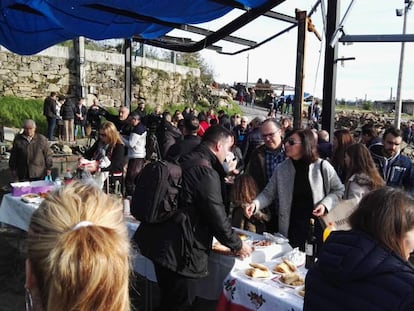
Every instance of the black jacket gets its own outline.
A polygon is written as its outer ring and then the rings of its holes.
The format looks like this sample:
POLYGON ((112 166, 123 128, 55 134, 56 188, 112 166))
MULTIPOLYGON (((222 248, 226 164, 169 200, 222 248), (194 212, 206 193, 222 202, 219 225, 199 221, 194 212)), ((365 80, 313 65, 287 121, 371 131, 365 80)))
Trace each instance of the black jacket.
POLYGON ((183 140, 180 141, 174 144, 169 148, 166 156, 166 160, 172 162, 176 162, 183 156, 189 153, 199 145, 201 140, 199 136, 190 135, 186 135, 183 140))
POLYGON ((68 100, 67 99, 63 105, 62 105, 60 110, 60 114, 63 120, 74 120, 75 116, 75 106, 68 100))
POLYGON ((50 96, 45 99, 43 109, 43 113, 46 117, 51 118, 56 118, 57 115, 56 106, 57 105, 55 99, 54 99, 50 96))
POLYGON ((316 265, 310 269, 306 277, 306 291, 304 306, 304 311, 319 310, 335 310, 342 311, 354 310, 375 311, 414 310, 414 270, 401 258, 361 231, 334 231, 328 238, 316 265))
POLYGON ((211 247, 213 235, 223 244, 236 251, 241 249, 242 243, 239 237, 233 231, 225 212, 222 193, 224 188, 224 170, 215 156, 206 145, 200 144, 195 150, 183 158, 181 163, 188 163, 197 159, 205 159, 210 163, 211 167, 199 165, 183 169, 183 177, 180 205, 180 210, 188 211, 160 224, 151 224, 141 223, 134 237, 143 255, 163 266, 184 276, 195 278, 207 276, 208 257, 211 247), (191 234, 195 237, 190 249, 185 249, 183 223, 190 220, 191 234))

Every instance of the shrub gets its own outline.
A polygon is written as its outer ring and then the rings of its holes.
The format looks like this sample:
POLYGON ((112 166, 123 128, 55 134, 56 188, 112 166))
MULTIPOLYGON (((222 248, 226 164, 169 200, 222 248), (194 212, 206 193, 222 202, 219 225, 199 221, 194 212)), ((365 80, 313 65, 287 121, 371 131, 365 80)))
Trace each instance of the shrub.
POLYGON ((25 119, 32 119, 36 122, 37 126, 37 132, 44 134, 48 133, 47 132, 47 123, 46 119, 43 115, 43 99, 24 99, 13 97, 5 96, 7 97, 0 97, 0 124, 7 127, 21 128, 22 124, 25 119))

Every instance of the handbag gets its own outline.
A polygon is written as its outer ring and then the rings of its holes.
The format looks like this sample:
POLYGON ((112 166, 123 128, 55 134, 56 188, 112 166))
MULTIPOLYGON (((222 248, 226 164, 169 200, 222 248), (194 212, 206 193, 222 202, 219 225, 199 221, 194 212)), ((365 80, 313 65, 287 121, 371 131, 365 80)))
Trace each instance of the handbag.
POLYGON ((357 209, 360 199, 361 198, 355 198, 347 200, 340 200, 337 206, 324 215, 320 217, 324 225, 327 226, 331 223, 333 224, 336 230, 351 230, 348 219, 351 214, 357 209))
MULTIPOLYGON (((335 208, 331 209, 328 213, 318 218, 323 228, 329 227, 329 223, 333 224, 336 230, 350 230, 351 228, 348 221, 349 216, 355 211, 359 204, 360 198, 352 198, 354 199, 343 200, 339 201, 335 208)), ((323 172, 323 166, 324 160, 322 160, 321 165, 321 170, 320 170, 322 177, 323 182, 324 194, 326 197, 327 192, 325 188, 325 178, 323 172)))

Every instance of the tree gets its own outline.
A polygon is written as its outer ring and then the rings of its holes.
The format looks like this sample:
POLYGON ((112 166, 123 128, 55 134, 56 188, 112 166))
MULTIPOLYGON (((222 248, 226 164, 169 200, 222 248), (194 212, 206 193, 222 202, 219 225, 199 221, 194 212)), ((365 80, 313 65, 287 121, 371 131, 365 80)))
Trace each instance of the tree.
POLYGON ((213 80, 214 73, 212 68, 204 60, 199 52, 195 52, 197 53, 177 53, 177 64, 186 65, 184 66, 199 68, 201 76, 200 77, 204 84, 209 85, 213 83, 214 79, 213 80))

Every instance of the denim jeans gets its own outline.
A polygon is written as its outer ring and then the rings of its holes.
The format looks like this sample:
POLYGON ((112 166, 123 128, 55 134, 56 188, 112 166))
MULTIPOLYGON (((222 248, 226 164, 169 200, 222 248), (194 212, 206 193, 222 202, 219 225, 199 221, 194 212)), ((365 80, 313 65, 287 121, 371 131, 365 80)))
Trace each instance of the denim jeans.
POLYGON ((75 127, 74 132, 74 136, 76 140, 77 137, 78 131, 80 128, 81 132, 81 138, 84 138, 85 136, 85 128, 84 126, 80 124, 76 124, 75 127))
POLYGON ((48 129, 48 140, 51 141, 54 139, 54 131, 56 124, 56 118, 54 117, 47 117, 48 129))

